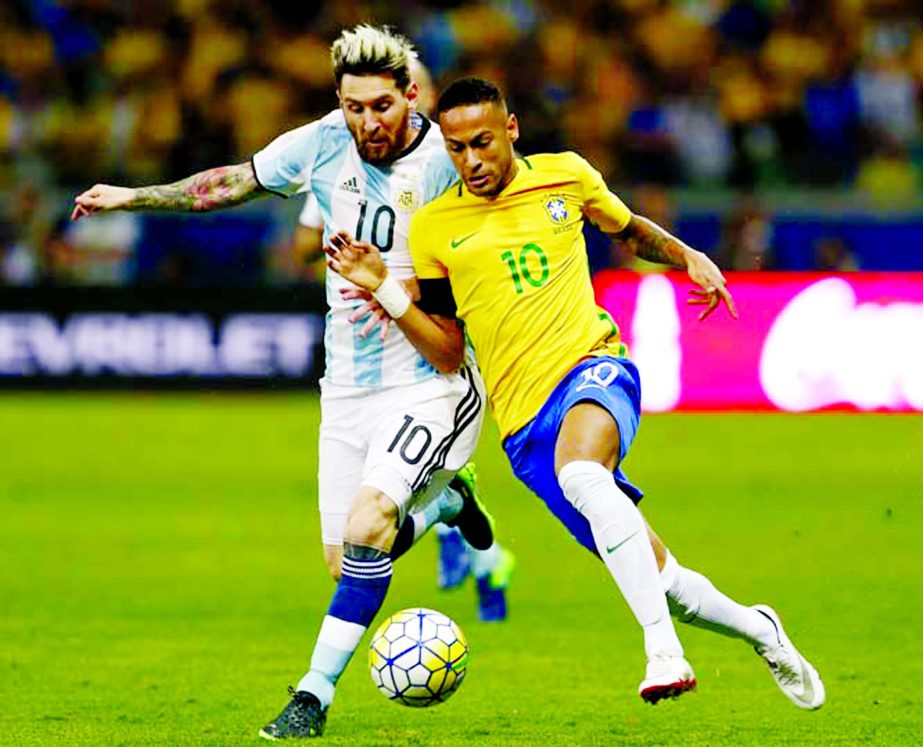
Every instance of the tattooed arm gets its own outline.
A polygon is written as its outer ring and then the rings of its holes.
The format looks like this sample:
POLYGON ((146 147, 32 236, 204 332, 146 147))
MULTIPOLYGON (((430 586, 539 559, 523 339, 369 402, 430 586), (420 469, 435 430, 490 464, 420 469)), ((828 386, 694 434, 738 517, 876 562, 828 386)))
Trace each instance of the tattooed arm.
POLYGON ((584 192, 583 213, 604 232, 616 234, 635 255, 651 261, 686 269, 690 278, 700 288, 692 289, 689 304, 706 306, 699 317, 700 321, 710 315, 721 302, 725 302, 732 317, 738 317, 732 298, 725 288, 726 282, 717 266, 704 254, 693 249, 647 218, 633 213, 608 187, 601 174, 577 154, 570 154, 571 163, 583 186, 584 192))
POLYGON ((737 318, 737 312, 732 298, 726 287, 726 281, 719 269, 707 255, 692 248, 649 219, 632 213, 628 223, 618 235, 629 251, 645 260, 670 265, 687 270, 690 279, 701 288, 690 291, 692 297, 688 302, 693 305, 702 305, 706 307, 700 314, 699 319, 704 319, 712 313, 722 301, 726 304, 732 317, 737 318))
POLYGON ((76 197, 71 217, 74 221, 97 212, 115 210, 157 210, 203 212, 236 205, 266 193, 258 183, 251 161, 241 164, 219 167, 198 173, 171 184, 136 188, 129 188, 97 184, 76 197))
POLYGON ((633 214, 628 224, 617 237, 623 242, 627 250, 633 254, 646 260, 657 263, 666 264, 683 269, 687 268, 687 255, 696 251, 652 221, 640 215, 633 214))

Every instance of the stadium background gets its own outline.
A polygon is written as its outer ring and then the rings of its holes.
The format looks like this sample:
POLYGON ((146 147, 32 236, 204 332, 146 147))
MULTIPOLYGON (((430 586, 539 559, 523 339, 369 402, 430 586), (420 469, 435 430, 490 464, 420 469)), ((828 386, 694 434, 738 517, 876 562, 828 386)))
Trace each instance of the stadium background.
POLYGON ((476 654, 462 695, 424 715, 396 709, 373 693, 360 658, 347 674, 329 726, 333 744, 653 744, 915 744, 920 730, 918 685, 923 673, 913 627, 923 607, 920 549, 923 425, 914 411, 923 410, 923 130, 923 9, 911 0, 692 0, 357 2, 7 0, 0 13, 0 386, 33 390, 0 394, 0 688, 4 739, 14 743, 246 744, 299 673, 330 590, 320 559, 314 503, 316 396, 323 304, 317 269, 298 261, 290 241, 302 198, 264 200, 210 216, 118 213, 69 224, 71 197, 96 181, 133 185, 169 181, 208 167, 244 160, 276 135, 335 106, 326 48, 342 26, 361 21, 390 22, 412 37, 439 84, 463 73, 501 81, 524 125, 523 153, 574 147, 590 158, 634 209, 669 227, 730 271, 743 319, 697 325, 683 303, 686 282, 623 256, 617 243, 591 246, 599 298, 615 311, 645 373, 647 410, 693 410, 648 416, 627 468, 651 495, 644 508, 679 554, 743 600, 774 602, 826 679, 830 703, 817 714, 794 713, 743 646, 681 630, 702 683, 699 697, 651 711, 634 702, 638 642, 623 605, 597 571, 512 478, 489 426, 478 454, 485 488, 520 563, 509 625, 486 628, 475 620, 470 590, 443 596, 434 591, 434 547, 425 542, 400 569, 386 609, 425 603, 452 614, 469 634, 476 654), (726 414, 724 410, 851 410, 849 414, 726 414), (90 387, 139 390, 120 394, 59 391, 90 387), (158 391, 177 386, 202 390, 180 395, 158 391))

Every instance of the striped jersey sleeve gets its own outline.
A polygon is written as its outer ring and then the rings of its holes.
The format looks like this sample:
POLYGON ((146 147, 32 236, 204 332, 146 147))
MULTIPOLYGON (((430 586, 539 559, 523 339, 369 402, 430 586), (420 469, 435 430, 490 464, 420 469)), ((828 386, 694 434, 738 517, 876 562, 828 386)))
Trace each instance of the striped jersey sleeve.
POLYGON ((334 110, 324 117, 282 134, 253 156, 252 160, 257 180, 264 189, 286 197, 303 190, 310 184, 313 170, 323 150, 340 144, 336 141, 343 138, 331 137, 331 131, 343 118, 340 110, 334 110))

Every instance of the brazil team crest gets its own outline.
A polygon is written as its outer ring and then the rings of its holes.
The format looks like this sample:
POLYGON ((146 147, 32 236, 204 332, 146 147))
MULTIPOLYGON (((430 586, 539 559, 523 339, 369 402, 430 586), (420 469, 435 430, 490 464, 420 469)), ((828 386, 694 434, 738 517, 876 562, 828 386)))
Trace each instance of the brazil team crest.
POLYGON ((558 225, 562 225, 566 223, 569 217, 569 212, 565 200, 559 196, 552 196, 543 200, 543 205, 548 216, 552 222, 558 225))

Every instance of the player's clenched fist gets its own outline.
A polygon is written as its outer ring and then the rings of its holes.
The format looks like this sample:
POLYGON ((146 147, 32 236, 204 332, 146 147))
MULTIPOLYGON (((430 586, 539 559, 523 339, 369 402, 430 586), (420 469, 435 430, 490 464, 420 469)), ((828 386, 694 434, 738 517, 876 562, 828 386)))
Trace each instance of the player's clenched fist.
POLYGON ((102 184, 97 184, 76 197, 75 204, 71 216, 71 220, 78 220, 82 217, 91 215, 96 212, 122 209, 129 206, 134 196, 135 190, 131 188, 121 187, 102 184))

